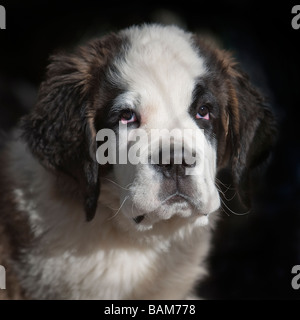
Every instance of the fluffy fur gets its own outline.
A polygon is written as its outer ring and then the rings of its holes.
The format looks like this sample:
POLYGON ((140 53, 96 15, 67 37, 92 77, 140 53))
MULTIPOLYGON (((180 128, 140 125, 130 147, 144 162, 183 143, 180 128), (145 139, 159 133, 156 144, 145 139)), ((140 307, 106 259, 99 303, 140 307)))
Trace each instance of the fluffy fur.
MULTIPOLYGON (((196 282, 206 274, 204 262, 208 252, 211 234, 221 204, 214 179, 220 169, 231 166, 236 187, 243 202, 249 205, 249 171, 267 158, 275 133, 273 117, 259 93, 251 86, 247 77, 232 60, 229 54, 210 45, 196 36, 174 27, 146 25, 127 29, 93 41, 69 54, 65 53, 53 56, 45 80, 41 85, 37 104, 29 115, 22 119, 21 127, 2 152, 0 215, 0 264, 5 266, 7 271, 7 289, 0 291, 1 298, 54 299, 183 299, 191 296, 196 282), (124 133, 117 125, 124 110, 130 110, 137 115, 137 121, 127 127, 130 135, 137 127, 149 133, 151 129, 192 129, 200 135, 202 151, 192 171, 200 174, 188 176, 179 173, 188 165, 167 166, 150 164, 100 165, 96 162, 96 132, 105 127, 115 131, 119 140, 124 133), (209 120, 198 119, 197 115, 202 105, 209 109, 209 120)), ((128 144, 119 147, 127 150, 128 144)), ((151 151, 154 156, 159 150, 151 151)))

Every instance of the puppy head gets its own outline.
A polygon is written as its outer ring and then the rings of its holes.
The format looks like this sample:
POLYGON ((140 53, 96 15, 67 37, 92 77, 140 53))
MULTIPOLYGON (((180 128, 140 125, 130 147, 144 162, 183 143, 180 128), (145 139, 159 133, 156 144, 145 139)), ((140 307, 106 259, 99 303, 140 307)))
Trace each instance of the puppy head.
POLYGON ((141 129, 149 139, 152 130, 167 130, 167 134, 177 129, 171 140, 170 149, 178 150, 169 158, 169 163, 151 162, 148 158, 159 157, 162 151, 160 145, 154 149, 150 138, 143 147, 149 152, 142 153, 143 163, 113 164, 112 169, 114 181, 123 187, 120 193, 121 216, 130 224, 138 228, 148 229, 161 221, 173 218, 200 220, 219 208, 220 202, 215 183, 215 177, 218 170, 231 164, 234 180, 243 200, 248 203, 244 190, 248 181, 248 172, 265 158, 273 141, 274 123, 271 113, 263 104, 263 99, 251 86, 247 78, 232 61, 228 54, 206 44, 198 38, 175 27, 164 27, 155 25, 129 28, 119 33, 94 41, 70 55, 55 55, 49 67, 46 80, 41 85, 38 102, 32 113, 23 119, 24 135, 32 151, 46 167, 72 176, 77 182, 84 198, 84 205, 88 221, 94 216, 100 191, 100 177, 105 174, 107 166, 99 165, 96 160, 96 132, 104 128, 110 128, 116 133, 118 152, 129 152, 130 143, 121 141, 125 130, 119 123, 126 123, 126 135, 133 137, 141 129), (189 167, 182 151, 192 154, 198 150, 195 164, 189 167), (191 144, 192 136, 198 136, 198 146, 191 144), (184 150, 176 148, 179 141, 184 142, 184 150), (191 136, 184 136, 184 132, 189 129, 193 130, 191 136), (182 163, 175 163, 176 152, 182 163), (189 175, 184 174, 188 168, 192 171, 189 175))
MULTIPOLYGON (((250 204, 247 196, 249 172, 266 158, 275 136, 274 121, 270 111, 264 105, 263 98, 251 85, 246 75, 240 70, 229 54, 220 50, 198 38, 173 27, 145 26, 141 28, 130 28, 121 33, 129 42, 126 53, 121 60, 115 61, 114 66, 118 71, 118 77, 114 79, 115 83, 123 84, 124 91, 114 99, 108 118, 116 119, 115 124, 120 120, 127 124, 126 132, 121 128, 116 131, 119 140, 125 135, 134 137, 138 129, 148 134, 148 140, 144 140, 144 162, 124 165, 118 164, 114 166, 115 180, 123 187, 120 200, 120 210, 130 221, 134 221, 140 228, 151 228, 155 223, 175 217, 190 218, 201 222, 206 221, 203 217, 217 210, 221 204, 215 184, 216 173, 222 168, 231 165, 235 184, 242 200, 246 205, 250 204), (176 149, 177 142, 190 142, 188 137, 184 138, 184 130, 192 129, 194 135, 201 137, 198 141, 196 163, 190 170, 193 174, 185 175, 187 166, 180 150, 181 164, 175 164, 174 157, 165 166, 160 163, 149 163, 148 158, 159 154, 163 151, 159 145, 152 149, 151 130, 166 130, 165 136, 175 129, 183 134, 172 136, 171 148, 176 149)), ((131 143, 119 143, 119 153, 128 152, 131 143)), ((184 145, 190 154, 195 153, 195 147, 188 143, 184 145)))

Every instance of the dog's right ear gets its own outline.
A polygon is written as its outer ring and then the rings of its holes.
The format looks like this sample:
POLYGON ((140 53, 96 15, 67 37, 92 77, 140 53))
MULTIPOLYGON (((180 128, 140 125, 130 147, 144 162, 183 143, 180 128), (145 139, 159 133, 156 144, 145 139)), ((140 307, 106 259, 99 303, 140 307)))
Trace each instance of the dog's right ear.
POLYGON ((94 122, 97 109, 95 105, 95 91, 99 95, 101 84, 101 75, 118 48, 120 41, 116 35, 112 34, 104 38, 92 41, 88 45, 81 47, 73 54, 60 54, 52 57, 45 80, 40 87, 37 103, 29 115, 24 117, 21 122, 24 137, 31 151, 47 169, 58 171, 73 177, 77 181, 84 199, 84 208, 88 222, 94 217, 100 190, 99 166, 96 160, 96 130, 94 122))
POLYGON ((269 106, 265 102, 259 91, 252 86, 248 77, 238 66, 235 65, 230 68, 229 74, 231 80, 232 90, 234 98, 230 100, 229 110, 231 126, 230 134, 232 145, 232 172, 233 180, 241 200, 245 207, 251 208, 251 173, 268 159, 276 141, 277 133, 277 127, 275 117, 269 106))

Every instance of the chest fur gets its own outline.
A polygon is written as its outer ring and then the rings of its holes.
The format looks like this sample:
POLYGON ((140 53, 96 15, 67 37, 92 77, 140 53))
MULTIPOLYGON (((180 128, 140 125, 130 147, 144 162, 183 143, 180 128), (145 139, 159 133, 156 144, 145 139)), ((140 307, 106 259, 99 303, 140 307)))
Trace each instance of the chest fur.
POLYGON ((69 299, 182 299, 191 291, 194 282, 200 277, 204 269, 200 266, 201 257, 207 250, 207 244, 203 243, 193 250, 193 256, 190 249, 186 250, 179 245, 173 244, 166 250, 157 250, 147 247, 142 248, 124 247, 124 243, 118 249, 105 245, 93 252, 92 248, 84 253, 73 250, 61 252, 53 250, 35 250, 27 253, 18 271, 21 276, 23 285, 30 296, 34 298, 69 299))

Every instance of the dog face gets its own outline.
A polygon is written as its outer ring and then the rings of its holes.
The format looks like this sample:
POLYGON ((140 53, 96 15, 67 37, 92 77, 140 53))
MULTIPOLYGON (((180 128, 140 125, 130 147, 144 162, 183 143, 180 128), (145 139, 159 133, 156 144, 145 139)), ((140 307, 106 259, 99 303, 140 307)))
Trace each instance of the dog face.
POLYGON ((152 25, 131 28, 92 42, 78 49, 73 55, 56 55, 49 67, 46 80, 41 86, 38 102, 32 113, 23 119, 24 136, 33 152, 46 167, 73 177, 81 191, 88 221, 94 216, 100 191, 100 180, 108 173, 120 187, 120 211, 130 226, 142 230, 149 229, 163 220, 188 218, 203 224, 204 217, 220 208, 220 198, 214 181, 219 169, 231 165, 233 178, 242 200, 247 204, 248 171, 266 158, 274 137, 274 122, 271 113, 263 104, 263 99, 251 86, 247 78, 232 61, 228 54, 177 28, 152 25), (99 165, 95 159, 97 147, 96 133, 103 128, 111 128, 116 134, 118 158, 124 153, 128 155, 133 140, 139 130, 146 134, 147 142, 142 145, 144 151, 139 151, 143 163, 135 163, 99 165), (166 150, 162 145, 162 141, 174 130, 166 150), (151 135, 156 129, 164 133, 158 138, 151 135), (187 158, 193 154, 196 162, 190 163, 187 158), (166 163, 162 159, 162 153, 168 156, 166 163), (124 140, 125 135, 130 138, 124 140))
MULTIPOLYGON (((196 89, 206 73, 204 61, 193 47, 190 37, 180 30, 173 28, 152 28, 142 29, 134 28, 123 32, 131 44, 122 60, 115 64, 118 76, 114 77, 114 81, 119 81, 118 88, 122 83, 125 91, 114 99, 112 110, 118 114, 118 120, 126 124, 129 137, 134 134, 136 128, 145 132, 148 138, 145 148, 148 152, 142 154, 142 163, 136 164, 118 164, 114 166, 115 179, 122 186, 129 186, 122 190, 121 197, 122 213, 141 228, 151 228, 153 224, 161 220, 167 220, 174 216, 200 218, 218 209, 220 202, 214 179, 216 172, 216 158, 215 141, 204 134, 204 126, 211 126, 212 111, 208 110, 208 101, 199 101, 198 93, 196 89), (172 139, 167 139, 166 154, 168 155, 177 149, 179 163, 175 164, 174 153, 163 165, 161 160, 153 164, 148 159, 159 158, 159 153, 163 153, 163 147, 154 146, 154 130, 162 130, 161 140, 167 137, 169 133, 173 131, 172 139), (192 154, 195 149, 199 149, 198 160, 192 167, 184 161, 183 143, 185 152, 192 154), (189 143, 194 133, 199 135, 199 145, 194 147, 189 143), (185 129, 191 130, 192 134, 183 140, 185 129), (186 171, 187 167, 191 170, 190 175, 186 171), (199 112, 207 112, 202 117, 199 112)), ((117 129, 118 137, 125 135, 124 130, 117 129)), ((128 143, 124 143, 120 146, 128 153, 128 143)))

